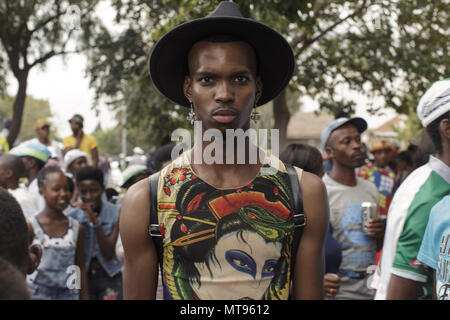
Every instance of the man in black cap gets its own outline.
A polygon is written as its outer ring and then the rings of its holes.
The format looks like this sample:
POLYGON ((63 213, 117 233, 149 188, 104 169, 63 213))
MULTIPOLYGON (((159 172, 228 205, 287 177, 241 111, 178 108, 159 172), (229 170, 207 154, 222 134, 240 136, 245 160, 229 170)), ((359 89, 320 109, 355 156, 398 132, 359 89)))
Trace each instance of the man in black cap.
POLYGON ((90 157, 90 165, 98 166, 98 145, 97 141, 95 137, 89 134, 84 133, 83 129, 84 125, 84 118, 78 114, 74 114, 72 118, 69 121, 73 133, 71 136, 65 137, 62 141, 64 145, 64 154, 73 149, 79 149, 87 153, 90 157))
POLYGON ((186 151, 155 175, 132 186, 126 194, 121 211, 120 228, 125 254, 123 277, 125 299, 155 299, 159 262, 162 266, 164 299, 288 299, 291 284, 291 294, 294 299, 323 299, 323 245, 328 222, 328 204, 325 187, 320 178, 294 167, 285 166, 278 158, 259 149, 257 161, 252 162, 248 136, 241 145, 233 144, 232 150, 221 144, 222 150, 215 153, 215 162, 207 158, 212 143, 203 141, 203 134, 215 134, 214 144, 226 135, 227 131, 248 130, 250 119, 258 119, 255 108, 275 98, 287 85, 293 72, 294 58, 290 46, 282 36, 268 26, 243 17, 233 2, 222 2, 210 16, 188 22, 173 29, 161 38, 153 49, 149 64, 153 82, 160 91, 176 103, 191 108, 190 119, 201 122, 202 135, 196 135, 193 149, 186 151), (299 230, 304 230, 298 249, 293 248, 294 238, 299 230), (301 190, 304 211, 295 209, 298 197, 301 190), (244 151, 244 162, 238 162, 239 153, 244 151), (306 223, 298 224, 297 217, 305 217, 306 223))

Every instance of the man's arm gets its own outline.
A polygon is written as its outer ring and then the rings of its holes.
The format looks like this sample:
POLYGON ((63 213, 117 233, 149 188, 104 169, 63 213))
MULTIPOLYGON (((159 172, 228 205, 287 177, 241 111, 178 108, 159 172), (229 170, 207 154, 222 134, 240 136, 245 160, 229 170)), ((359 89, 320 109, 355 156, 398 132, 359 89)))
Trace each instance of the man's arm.
POLYGON ((294 274, 293 289, 295 299, 323 299, 324 295, 323 289, 324 267, 324 243, 329 221, 329 207, 326 189, 321 179, 315 175, 304 171, 301 181, 301 188, 303 201, 303 205, 306 219, 306 225, 297 252, 294 274))
POLYGON ((98 154, 98 150, 96 146, 95 148, 91 149, 91 153, 93 164, 93 166, 98 167, 98 163, 99 159, 98 154))
POLYGON ((158 276, 158 262, 157 253, 152 240, 148 234, 150 206, 149 187, 148 179, 143 179, 131 187, 126 194, 122 205, 119 223, 120 234, 124 250, 123 287, 123 293, 124 299, 155 299, 158 276))
POLYGON ((421 294, 424 283, 417 281, 412 280, 401 277, 391 273, 390 281, 388 287, 386 299, 389 300, 417 300, 421 294))
POLYGON ((80 222, 79 228, 76 251, 75 260, 76 265, 80 268, 80 278, 81 276, 80 282, 81 286, 80 295, 80 300, 88 300, 88 287, 87 274, 85 264, 85 254, 84 238, 85 236, 83 227, 80 222))

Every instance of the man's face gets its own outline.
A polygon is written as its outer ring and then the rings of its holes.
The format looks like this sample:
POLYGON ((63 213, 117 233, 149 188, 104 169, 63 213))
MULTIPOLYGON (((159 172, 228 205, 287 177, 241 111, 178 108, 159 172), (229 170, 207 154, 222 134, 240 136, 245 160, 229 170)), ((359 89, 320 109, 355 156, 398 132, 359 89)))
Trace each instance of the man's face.
POLYGON ((101 198, 104 188, 98 181, 94 180, 84 180, 79 182, 77 186, 83 203, 89 204, 94 211, 101 207, 101 202, 102 202, 101 198))
POLYGON ((0 187, 7 188, 8 188, 8 185, 10 177, 12 173, 10 169, 6 168, 1 162, 0 164, 0 187))
POLYGON ((36 128, 36 130, 35 131, 38 137, 38 138, 43 139, 48 139, 50 130, 50 127, 47 125, 46 125, 41 128, 36 128))
POLYGON ((84 157, 80 157, 76 159, 75 159, 69 166, 68 170, 73 174, 75 174, 77 171, 79 169, 87 166, 87 159, 84 157))
POLYGON ((247 128, 249 124, 249 120, 252 108, 261 94, 262 86, 261 80, 256 74, 256 59, 254 51, 250 45, 242 41, 218 43, 200 41, 195 44, 190 51, 188 59, 189 69, 189 75, 185 77, 184 90, 186 97, 193 103, 196 115, 201 120, 204 129, 217 128, 223 132, 227 129, 247 128))
POLYGON ((70 120, 70 123, 71 129, 73 133, 77 133, 81 128, 81 125, 77 122, 73 120, 70 120))
POLYGON ((333 131, 329 138, 326 150, 331 159, 346 167, 356 168, 364 164, 365 156, 362 151, 362 147, 360 134, 357 129, 353 124, 348 123, 333 131))
POLYGON ((386 149, 377 150, 372 152, 372 153, 374 157, 374 162, 377 167, 384 168, 388 165, 391 159, 391 150, 390 148, 386 148, 386 149))

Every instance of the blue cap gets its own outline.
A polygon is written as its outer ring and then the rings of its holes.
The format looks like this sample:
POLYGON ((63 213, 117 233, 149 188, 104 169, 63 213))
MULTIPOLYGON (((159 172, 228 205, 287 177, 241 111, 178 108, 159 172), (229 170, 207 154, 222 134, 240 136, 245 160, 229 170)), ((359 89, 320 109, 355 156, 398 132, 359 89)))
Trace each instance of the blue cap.
POLYGON ((51 153, 46 146, 40 143, 35 143, 31 142, 29 143, 23 144, 11 150, 10 153, 20 157, 26 156, 33 157, 46 163, 51 156, 51 153))
POLYGON ((332 132, 338 128, 348 123, 354 124, 360 134, 361 133, 364 132, 367 128, 367 123, 364 119, 359 117, 351 118, 347 118, 341 117, 328 124, 322 131, 321 136, 320 135, 322 148, 325 152, 325 148, 328 140, 332 132))

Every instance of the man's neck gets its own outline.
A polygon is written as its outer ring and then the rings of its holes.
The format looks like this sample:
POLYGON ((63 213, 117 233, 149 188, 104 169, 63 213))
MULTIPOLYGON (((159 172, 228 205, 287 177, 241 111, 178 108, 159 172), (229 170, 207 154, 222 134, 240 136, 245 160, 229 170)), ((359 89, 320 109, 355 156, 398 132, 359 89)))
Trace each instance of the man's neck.
POLYGON ((356 186, 357 182, 356 178, 355 169, 350 167, 343 166, 337 162, 333 161, 332 171, 328 174, 332 179, 341 184, 349 186, 356 186))
POLYGON ((198 176, 210 184, 218 188, 231 188, 241 186, 252 181, 259 171, 264 161, 264 156, 262 150, 251 144, 247 138, 243 146, 237 146, 235 140, 234 147, 227 152, 225 138, 223 144, 217 144, 217 149, 220 149, 220 156, 212 152, 214 146, 208 141, 197 141, 189 155, 189 159, 192 168, 198 176))
POLYGON ((450 167, 450 146, 445 146, 444 144, 443 148, 443 152, 440 154, 433 155, 437 158, 443 162, 448 166, 450 167))
POLYGON ((46 138, 38 137, 39 142, 47 146, 50 145, 50 141, 48 137, 46 138))
POLYGON ((39 172, 38 170, 33 170, 35 169, 29 171, 31 172, 28 173, 27 180, 28 178, 27 186, 29 186, 37 176, 39 172))

